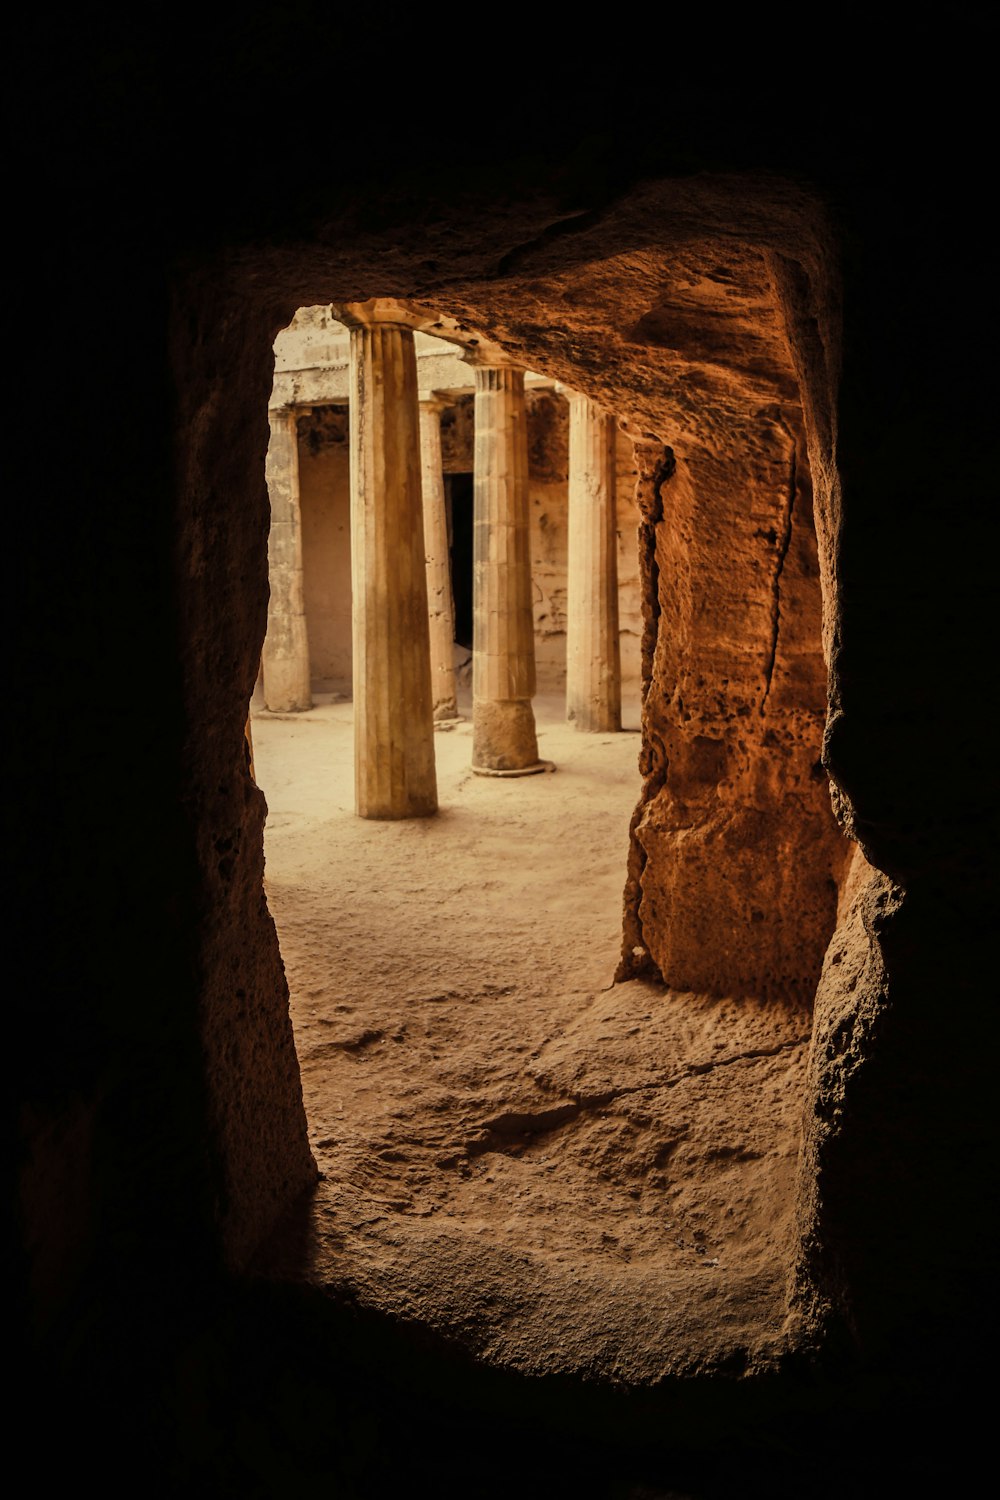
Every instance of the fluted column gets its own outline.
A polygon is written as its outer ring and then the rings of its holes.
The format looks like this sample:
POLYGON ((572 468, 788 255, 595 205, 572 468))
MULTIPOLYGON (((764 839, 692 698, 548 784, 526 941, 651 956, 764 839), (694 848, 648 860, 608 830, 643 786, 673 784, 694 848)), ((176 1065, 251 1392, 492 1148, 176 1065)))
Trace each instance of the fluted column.
POLYGON ((584 733, 621 730, 621 685, 617 569, 617 539, 615 505, 615 425, 612 417, 582 395, 564 390, 569 402, 569 482, 566 717, 584 733))
POLYGON ((423 522, 416 357, 412 330, 388 319, 376 302, 341 307, 337 314, 351 329, 350 411, 354 717, 356 810, 359 816, 378 820, 431 815, 437 808, 433 729, 426 569, 423 522))
POLYGON ((473 729, 472 770, 480 774, 518 776, 552 768, 539 760, 531 699, 535 692, 534 630, 529 535, 528 455, 523 370, 482 364, 475 367, 473 729))
POLYGON ((263 649, 264 698, 268 710, 281 713, 311 708, 309 647, 304 604, 297 428, 295 409, 283 408, 269 411, 270 438, 265 465, 271 512, 268 543, 269 597, 267 631, 263 649))
POLYGON ((420 398, 420 427, 423 507, 430 637, 431 685, 434 721, 441 722, 455 720, 458 716, 454 656, 454 616, 441 443, 440 414, 447 404, 443 399, 430 396, 420 398))

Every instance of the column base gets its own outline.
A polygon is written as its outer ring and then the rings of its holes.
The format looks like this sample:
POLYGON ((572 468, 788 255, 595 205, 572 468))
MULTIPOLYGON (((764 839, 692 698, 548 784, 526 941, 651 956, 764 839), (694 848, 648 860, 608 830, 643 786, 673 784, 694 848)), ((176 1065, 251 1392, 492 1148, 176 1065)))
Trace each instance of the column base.
POLYGON ((539 760, 530 766, 509 770, 496 769, 472 765, 471 769, 474 774, 482 776, 501 778, 510 778, 527 776, 547 772, 555 772, 556 764, 547 760, 539 760))
POLYGON ((266 709, 273 713, 294 713, 308 711, 313 707, 307 655, 298 658, 278 656, 268 651, 265 643, 263 696, 266 709))
POLYGON ((370 821, 399 821, 433 817, 439 812, 436 801, 431 805, 425 803, 418 805, 409 804, 401 807, 355 809, 355 816, 370 821))
POLYGON ((411 766, 411 778, 406 785, 373 776, 367 781, 362 777, 356 777, 355 794, 355 812, 358 817, 375 821, 394 821, 435 816, 438 811, 438 800, 432 760, 429 776, 419 765, 411 766))
POLYGON ((473 697, 473 728, 472 769, 479 774, 530 774, 542 765, 539 758, 534 719, 530 698, 499 700, 473 697))

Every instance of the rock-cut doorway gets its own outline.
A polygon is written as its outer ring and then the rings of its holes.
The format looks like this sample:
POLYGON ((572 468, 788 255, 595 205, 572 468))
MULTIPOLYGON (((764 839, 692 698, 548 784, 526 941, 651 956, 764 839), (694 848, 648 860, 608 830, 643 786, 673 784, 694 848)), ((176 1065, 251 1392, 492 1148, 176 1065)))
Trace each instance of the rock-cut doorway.
MULTIPOLYGON (((441 809, 435 818, 379 823, 353 817, 351 703, 342 698, 294 715, 260 714, 253 722, 258 778, 268 800, 266 889, 284 956, 313 1147, 321 1170, 310 1277, 523 1368, 594 1370, 640 1382, 653 1378, 666 1342, 717 1339, 719 1295, 731 1309, 724 1335, 737 1350, 762 1320, 780 1326, 793 1229, 791 1211, 810 1017, 807 997, 733 993, 713 973, 665 987, 655 969, 664 932, 656 904, 672 894, 649 881, 631 910, 647 943, 625 950, 654 961, 614 984, 621 948, 622 885, 636 800, 646 807, 637 835, 648 855, 676 831, 652 814, 682 812, 690 847, 712 834, 711 809, 734 750, 750 764, 739 775, 761 778, 739 726, 741 660, 732 659, 732 702, 722 701, 722 728, 691 712, 706 678, 691 676, 687 708, 678 697, 658 735, 676 735, 668 777, 658 783, 646 746, 640 778, 637 735, 579 735, 566 721, 556 668, 536 700, 540 753, 558 763, 559 774, 504 784, 470 774, 467 719, 435 735, 441 809)), ((778 463, 759 481, 762 497, 748 540, 780 574, 789 557, 784 619, 791 646, 820 660, 818 583, 807 488, 792 466, 792 486, 778 463)), ((698 489, 696 470, 660 467, 656 573, 641 577, 635 554, 650 544, 650 515, 637 501, 649 477, 631 437, 623 434, 628 518, 620 528, 623 555, 631 554, 635 646, 648 626, 648 593, 672 568, 683 577, 693 518, 720 505, 698 489)), ((542 664, 557 662, 561 619, 558 415, 547 395, 539 409, 533 511, 537 555, 536 642, 542 664)), ((751 598, 738 603, 762 638, 773 710, 782 691, 778 616, 756 622, 751 598)), ((456 513, 470 462, 455 455, 450 480, 454 568, 456 513)), ((696 933, 689 952, 725 968, 725 951, 696 933)), ((751 959, 757 934, 749 923, 731 938, 751 959)), ((640 672, 636 670, 626 728, 638 729, 640 672)), ((713 564, 721 579, 749 564, 723 554, 713 564)), ((777 743, 775 726, 750 724, 746 738, 777 743)), ((733 855, 724 824, 719 833, 721 863, 733 855)), ((727 917, 725 881, 717 881, 717 911, 727 917)), ((823 686, 809 712, 819 735, 823 686)))

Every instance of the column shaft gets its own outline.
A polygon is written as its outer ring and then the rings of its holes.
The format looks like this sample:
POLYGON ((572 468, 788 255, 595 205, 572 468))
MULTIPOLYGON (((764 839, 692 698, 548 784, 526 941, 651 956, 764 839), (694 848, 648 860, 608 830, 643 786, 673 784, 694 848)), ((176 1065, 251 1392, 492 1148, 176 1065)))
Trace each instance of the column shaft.
POLYGON ((572 394, 569 398, 569 505, 567 631, 567 716, 581 732, 619 731, 621 727, 621 687, 617 571, 617 538, 615 504, 615 426, 612 418, 583 396, 572 394))
POLYGON ((267 708, 278 713, 308 709, 311 705, 309 648, 304 603, 297 428, 295 410, 283 409, 269 412, 270 436, 266 462, 266 474, 271 510, 271 519, 268 542, 269 596, 267 632, 263 649, 264 693, 267 708))
POLYGON ((433 716, 435 721, 453 720, 458 716, 454 659, 454 616, 440 429, 440 413, 444 405, 442 401, 432 399, 420 401, 420 423, 423 507, 429 618, 433 716))
POLYGON ((531 700, 535 691, 534 631, 529 537, 528 455, 523 370, 481 366, 475 369, 474 549, 473 770, 488 774, 515 775, 547 768, 539 761, 531 700))
POLYGON ((351 327, 351 374, 350 419, 356 812, 362 817, 389 819, 431 815, 438 808, 434 757, 426 571, 422 505, 416 357, 412 332, 398 325, 373 321, 351 327))
POLYGON ((251 779, 255 781, 254 757, 252 731, 251 718, 249 712, 245 722, 244 734, 247 762, 247 766, 251 779))

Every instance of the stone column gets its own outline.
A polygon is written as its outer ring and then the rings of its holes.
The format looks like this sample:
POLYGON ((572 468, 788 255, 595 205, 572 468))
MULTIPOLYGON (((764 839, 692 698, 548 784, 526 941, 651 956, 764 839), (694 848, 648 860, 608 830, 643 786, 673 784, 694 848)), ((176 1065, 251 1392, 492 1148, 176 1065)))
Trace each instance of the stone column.
POLYGON ((420 425, 423 510, 429 616, 433 717, 436 722, 455 721, 458 717, 454 656, 454 616, 441 445, 440 414, 448 403, 434 395, 420 398, 420 425))
POLYGON ((350 415, 354 713, 356 813, 363 818, 388 819, 428 816, 437 810, 433 733, 427 589, 422 500, 417 375, 413 333, 372 302, 342 306, 336 313, 351 329, 350 415))
POLYGON ((621 730, 621 685, 618 607, 616 515, 615 511, 616 431, 614 419, 584 396, 564 390, 569 403, 569 503, 568 532, 567 667, 566 699, 568 719, 583 732, 612 732, 621 730))
POLYGON ((255 781, 254 757, 251 718, 249 712, 245 722, 244 734, 247 762, 247 766, 251 779, 255 781))
POLYGON ((479 363, 475 369, 473 735, 472 770, 481 775, 520 776, 553 768, 539 759, 531 700, 535 692, 534 630, 529 535, 528 455, 523 370, 479 363))
POLYGON ((271 512, 268 543, 269 597, 267 630, 263 650, 264 695, 267 708, 275 713, 305 710, 311 707, 309 648, 304 603, 296 411, 290 407, 269 411, 270 438, 265 465, 271 512))

